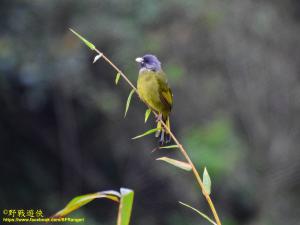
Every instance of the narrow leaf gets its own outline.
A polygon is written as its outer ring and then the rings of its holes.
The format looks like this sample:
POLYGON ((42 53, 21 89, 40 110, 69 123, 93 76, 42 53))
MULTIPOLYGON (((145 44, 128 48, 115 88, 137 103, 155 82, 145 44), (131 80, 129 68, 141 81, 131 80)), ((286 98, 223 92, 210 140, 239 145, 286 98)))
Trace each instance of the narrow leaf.
POLYGON ((215 225, 217 225, 216 223, 205 214, 200 211, 189 205, 179 201, 180 204, 189 208, 195 211, 196 212, 211 223, 215 225))
POLYGON ((117 85, 119 81, 121 74, 118 72, 115 79, 115 84, 117 85))
POLYGON ((167 145, 169 146, 163 146, 159 148, 161 149, 165 149, 178 148, 178 145, 167 145))
POLYGON ((205 166, 203 174, 203 182, 205 189, 205 190, 208 194, 209 196, 211 192, 211 180, 207 170, 205 166))
POLYGON ((154 128, 154 129, 149 130, 142 134, 132 138, 133 139, 137 139, 145 136, 150 134, 154 133, 159 130, 158 128, 154 128))
POLYGON ((192 169, 191 165, 185 162, 180 161, 166 157, 163 157, 155 159, 158 160, 164 161, 175 166, 184 170, 189 171, 192 169))
POLYGON ((100 192, 78 196, 74 198, 66 205, 64 209, 61 210, 54 215, 54 217, 63 217, 74 211, 78 209, 95 199, 100 198, 107 198, 117 202, 119 202, 119 198, 121 197, 119 193, 114 191, 103 191, 105 192, 100 192))
POLYGON ((94 63, 101 58, 103 54, 102 53, 97 55, 96 55, 93 61, 93 63, 94 63))
POLYGON ((75 31, 73 29, 69 28, 72 33, 73 33, 87 45, 91 50, 95 50, 96 48, 93 44, 84 38, 79 34, 75 31))
POLYGON ((125 110, 124 117, 125 118, 127 114, 131 100, 132 96, 135 91, 136 90, 132 89, 127 99, 126 106, 125 110))
POLYGON ((120 190, 121 194, 121 198, 119 208, 118 216, 117 225, 128 225, 130 221, 131 214, 133 202, 134 197, 134 193, 132 190, 124 188, 121 188, 120 190))
POLYGON ((151 109, 147 109, 145 113, 145 123, 146 123, 151 113, 151 109))

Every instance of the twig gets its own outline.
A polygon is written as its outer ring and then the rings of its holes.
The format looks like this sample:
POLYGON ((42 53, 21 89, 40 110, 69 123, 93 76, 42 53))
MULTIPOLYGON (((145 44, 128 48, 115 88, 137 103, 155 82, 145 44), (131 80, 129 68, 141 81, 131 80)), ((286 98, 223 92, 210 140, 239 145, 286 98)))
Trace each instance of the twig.
POLYGON ((132 88, 133 90, 134 88, 134 90, 138 95, 137 89, 131 82, 123 72, 113 63, 101 52, 96 48, 94 50, 108 63, 117 71, 132 88))
POLYGON ((175 136, 166 124, 161 120, 160 122, 161 122, 164 128, 165 128, 172 138, 177 145, 183 155, 192 168, 192 171, 201 189, 203 194, 207 201, 210 207, 214 217, 217 224, 217 225, 221 225, 221 222, 218 215, 210 196, 206 191, 204 187, 204 185, 200 176, 192 161, 191 160, 186 151, 175 136))

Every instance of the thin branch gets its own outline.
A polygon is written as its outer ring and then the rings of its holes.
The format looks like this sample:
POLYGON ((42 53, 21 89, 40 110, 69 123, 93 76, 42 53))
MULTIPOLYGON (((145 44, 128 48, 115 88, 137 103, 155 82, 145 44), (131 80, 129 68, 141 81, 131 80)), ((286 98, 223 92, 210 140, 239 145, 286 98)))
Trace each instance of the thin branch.
POLYGON ((131 82, 123 72, 113 63, 101 52, 96 48, 94 50, 108 63, 118 72, 120 73, 120 74, 124 79, 132 88, 138 95, 137 89, 131 82))
POLYGON ((207 201, 210 207, 214 217, 217 224, 217 225, 221 225, 221 222, 218 215, 210 196, 206 191, 204 185, 200 176, 195 166, 191 160, 189 156, 186 151, 180 143, 176 137, 165 123, 161 120, 160 122, 161 122, 163 126, 170 135, 174 141, 177 145, 183 155, 191 166, 192 167, 192 171, 201 189, 203 194, 207 201))

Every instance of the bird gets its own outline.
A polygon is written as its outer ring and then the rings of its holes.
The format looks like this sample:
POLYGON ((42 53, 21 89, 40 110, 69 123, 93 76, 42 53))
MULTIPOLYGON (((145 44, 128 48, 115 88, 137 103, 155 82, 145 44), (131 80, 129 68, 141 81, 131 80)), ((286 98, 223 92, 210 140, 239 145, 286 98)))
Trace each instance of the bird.
POLYGON ((157 113, 157 131, 155 135, 157 137, 159 137, 159 143, 161 146, 172 141, 169 132, 161 125, 161 119, 170 130, 170 114, 172 109, 173 103, 173 95, 167 80, 166 75, 162 69, 161 63, 155 55, 151 54, 146 54, 142 57, 135 58, 139 66, 139 73, 137 81, 137 91, 140 98, 151 110, 157 113))

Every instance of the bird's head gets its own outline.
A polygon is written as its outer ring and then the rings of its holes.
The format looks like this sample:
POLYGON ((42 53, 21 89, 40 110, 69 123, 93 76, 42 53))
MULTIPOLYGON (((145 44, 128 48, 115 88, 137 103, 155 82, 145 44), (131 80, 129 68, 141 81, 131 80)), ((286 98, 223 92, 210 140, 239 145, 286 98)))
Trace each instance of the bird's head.
POLYGON ((161 70, 161 64, 157 57, 155 55, 147 54, 142 57, 140 57, 136 58, 136 62, 139 64, 141 69, 146 69, 154 71, 158 71, 161 70))

